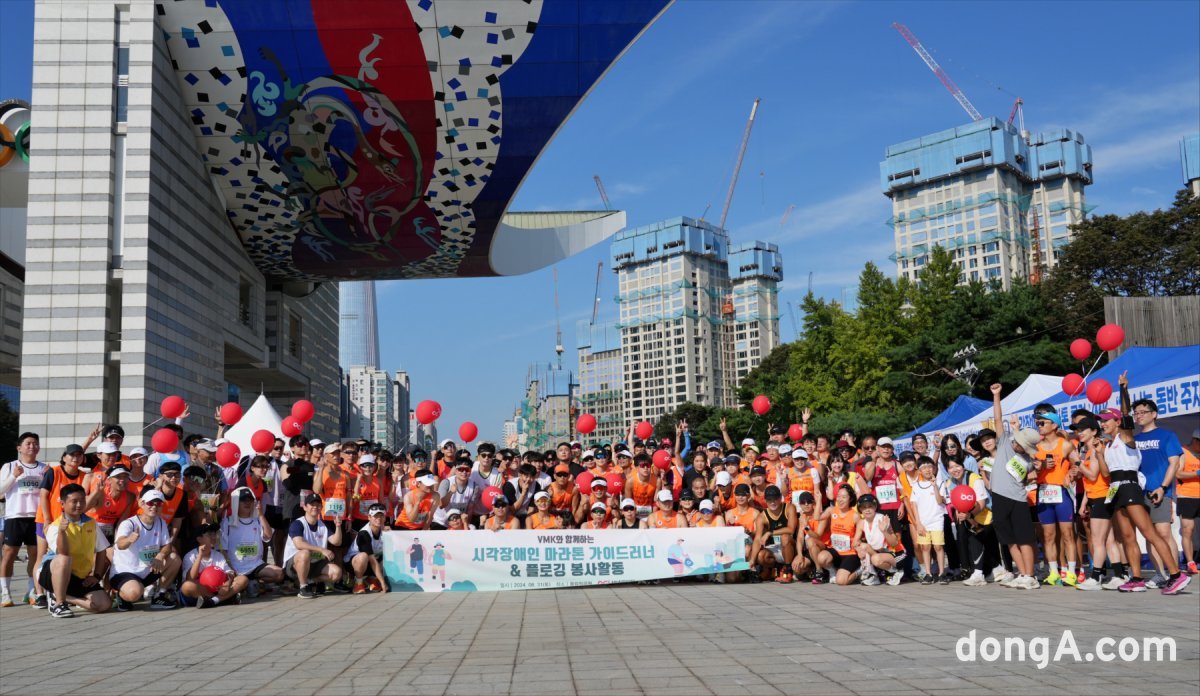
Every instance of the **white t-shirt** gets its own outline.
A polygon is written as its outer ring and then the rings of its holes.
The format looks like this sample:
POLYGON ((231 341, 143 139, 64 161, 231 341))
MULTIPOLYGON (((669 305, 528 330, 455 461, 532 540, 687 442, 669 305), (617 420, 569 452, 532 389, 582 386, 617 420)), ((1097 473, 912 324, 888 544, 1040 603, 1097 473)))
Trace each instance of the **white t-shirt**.
POLYGON ((45 462, 37 461, 32 466, 23 464, 18 459, 0 466, 0 497, 6 498, 5 519, 35 517, 40 498, 40 485, 47 469, 45 462))
POLYGON ((231 568, 225 556, 218 549, 211 549, 209 558, 201 560, 199 557, 199 547, 188 552, 183 559, 182 568, 183 577, 186 578, 197 561, 200 561, 200 573, 210 566, 215 566, 219 568, 224 572, 228 572, 231 568))
POLYGON ((470 477, 463 489, 459 488, 456 478, 442 480, 438 488, 439 497, 445 503, 445 507, 441 507, 434 511, 433 522, 444 526, 448 518, 448 514, 451 509, 456 509, 464 514, 468 514, 473 503, 479 501, 482 491, 470 477))
POLYGON ((235 517, 225 517, 222 522, 221 538, 224 550, 232 568, 238 574, 245 575, 263 563, 263 532, 260 519, 256 516, 249 519, 239 517, 234 525, 235 517))
POLYGON ((141 520, 140 516, 134 516, 123 521, 118 525, 114 540, 130 536, 136 528, 139 535, 137 539, 125 549, 115 548, 111 576, 123 573, 132 573, 144 578, 151 570, 151 562, 164 546, 170 541, 171 535, 169 526, 159 516, 148 528, 141 520))
POLYGON ((937 483, 917 481, 912 484, 911 498, 916 509, 921 523, 928 531, 942 531, 944 527, 944 508, 937 503, 937 483))
POLYGON ((304 516, 293 521, 289 528, 285 549, 284 564, 299 552, 293 542, 293 537, 301 537, 306 543, 319 549, 325 549, 330 535, 330 524, 319 518, 314 526, 310 526, 304 516))

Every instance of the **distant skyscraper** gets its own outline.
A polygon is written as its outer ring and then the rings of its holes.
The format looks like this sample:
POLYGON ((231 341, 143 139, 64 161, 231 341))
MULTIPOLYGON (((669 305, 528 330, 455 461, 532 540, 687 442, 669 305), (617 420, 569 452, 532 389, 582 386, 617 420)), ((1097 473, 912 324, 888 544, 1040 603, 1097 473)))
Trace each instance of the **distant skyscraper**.
POLYGON ((615 323, 592 324, 582 319, 577 326, 577 336, 579 367, 579 405, 582 412, 594 415, 597 420, 597 428, 587 439, 597 441, 610 442, 622 439, 625 434, 626 423, 623 416, 621 334, 615 323))
POLYGON ((1200 197, 1200 132, 1186 136, 1181 142, 1181 161, 1183 172, 1183 177, 1186 185, 1193 195, 1200 197))
POLYGON ((881 167, 881 184, 885 195, 893 200, 893 216, 889 221, 895 232, 897 276, 915 279, 936 245, 948 250, 956 260, 962 282, 998 280, 1007 289, 1013 277, 1029 277, 1035 264, 1044 271, 1054 267, 1061 247, 1071 240, 1070 226, 1081 222, 1089 209, 1085 204, 1084 187, 1092 182, 1092 152, 1082 135, 1069 129, 1030 134, 994 118, 989 118, 887 147, 881 167), (1034 245, 1035 219, 1038 235, 1034 245))
POLYGON ((340 283, 340 364, 344 372, 355 366, 379 367, 380 359, 375 281, 347 281, 340 283))
POLYGON ((743 377, 780 344, 778 285, 783 276, 782 260, 777 245, 761 242, 752 242, 732 247, 729 256, 729 265, 734 313, 726 326, 732 334, 732 372, 733 392, 734 398, 743 377))
POLYGON ((390 449, 397 446, 394 401, 396 394, 395 383, 386 371, 363 366, 357 366, 350 369, 346 377, 349 411, 344 435, 348 438, 364 438, 390 449))

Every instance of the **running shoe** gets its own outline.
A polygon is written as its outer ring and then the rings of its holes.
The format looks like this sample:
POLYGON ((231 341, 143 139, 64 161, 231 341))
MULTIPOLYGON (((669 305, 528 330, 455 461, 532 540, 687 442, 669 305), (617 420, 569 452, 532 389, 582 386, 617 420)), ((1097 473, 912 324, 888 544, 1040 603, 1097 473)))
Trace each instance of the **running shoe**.
POLYGON ((1180 593, 1191 581, 1191 577, 1184 573, 1179 573, 1177 577, 1172 581, 1168 579, 1168 583, 1160 590, 1163 595, 1172 595, 1180 593))
POLYGON ((380 592, 384 591, 381 581, 377 578, 367 578, 367 584, 370 590, 374 592, 380 592))
POLYGON ((47 593, 42 593, 44 594, 38 595, 31 600, 31 606, 40 609, 48 609, 48 604, 47 593))
POLYGON ((1200 568, 1199 570, 1195 561, 1189 561, 1186 567, 1186 572, 1192 575, 1200 574, 1200 568))
POLYGON ((364 594, 368 592, 368 590, 363 580, 358 580, 354 583, 353 590, 353 594, 364 594))
POLYGON ((1077 586, 1077 582, 1076 573, 1068 571, 1062 574, 1061 578, 1061 582, 1063 586, 1073 587, 1077 586))
POLYGON ((0 608, 5 608, 15 606, 11 595, 9 592, 0 593, 0 608))
POLYGON ((777 583, 785 584, 789 584, 795 581, 792 573, 785 571, 779 573, 776 579, 777 583))
POLYGON ((890 586, 899 586, 903 580, 903 572, 891 572, 888 577, 886 582, 890 586))
POLYGON ((816 573, 811 581, 811 584, 816 585, 826 584, 828 580, 826 573, 822 572, 816 573))
POLYGON ((992 571, 992 581, 998 583, 1011 577, 1013 577, 1013 574, 1006 570, 1003 565, 997 565, 992 571))
POLYGON ((327 590, 327 585, 323 582, 317 582, 310 585, 311 590, 318 596, 326 595, 327 590))
POLYGON ((1149 580, 1145 582, 1146 589, 1159 589, 1165 587, 1168 582, 1168 578, 1162 574, 1156 572, 1154 576, 1149 580))
POLYGON ((310 585, 303 585, 298 589, 297 597, 302 598, 308 599, 315 598, 317 595, 312 589, 310 585))
POLYGON ((345 579, 344 579, 332 584, 332 588, 334 592, 339 593, 350 593, 352 590, 351 584, 350 586, 345 579))
POLYGON ((201 598, 196 601, 195 608, 200 609, 211 608, 217 606, 217 605, 212 598, 201 598))
POLYGON ((988 585, 984 574, 980 571, 976 571, 961 582, 962 584, 969 587, 982 587, 988 585))
POLYGON ((49 615, 54 618, 70 618, 74 617, 74 613, 66 603, 60 604, 49 604, 48 609, 49 615))
POLYGON ((881 584, 881 582, 877 575, 873 573, 865 573, 861 579, 861 584, 864 586, 877 586, 881 584))
POLYGON ((1103 584, 1102 583, 1102 588, 1106 590, 1111 590, 1115 591, 1120 589, 1121 586, 1129 580, 1129 576, 1117 576, 1115 575, 1103 584))
POLYGON ((247 598, 253 599, 259 596, 261 592, 259 584, 257 580, 250 580, 247 589, 247 598))
POLYGON ((1091 578, 1087 578, 1076 584, 1076 589, 1087 591, 1098 591, 1102 589, 1101 583, 1097 580, 1091 578))
POLYGON ((226 604, 231 606, 234 605, 240 605, 242 602, 242 593, 238 592, 231 597, 226 600, 226 604))
POLYGON ((1147 588, 1147 583, 1140 578, 1132 578, 1123 584, 1118 588, 1120 592, 1145 592, 1147 588))
POLYGON ((1012 586, 1018 589, 1035 590, 1040 588, 1040 584, 1035 577, 1029 576, 1025 576, 1025 577, 1017 579, 1012 586))
POLYGON ((1089 577, 1082 569, 1077 572, 1076 577, 1077 584, 1085 581, 1089 577))
POLYGON ((1043 581, 1043 584, 1054 586, 1061 586, 1063 580, 1057 570, 1053 570, 1043 581))
POLYGON ((123 613, 131 611, 133 608, 133 604, 127 601, 118 595, 114 600, 113 606, 115 611, 123 613))
POLYGON ((948 585, 954 580, 954 576, 951 573, 945 572, 938 578, 938 582, 942 585, 948 585))
POLYGON ((927 573, 922 575, 920 580, 920 584, 925 585, 931 585, 935 584, 936 580, 935 576, 927 573))
POLYGON ((175 610, 178 606, 178 602, 175 596, 174 592, 165 590, 157 593, 151 601, 148 608, 152 610, 175 610))

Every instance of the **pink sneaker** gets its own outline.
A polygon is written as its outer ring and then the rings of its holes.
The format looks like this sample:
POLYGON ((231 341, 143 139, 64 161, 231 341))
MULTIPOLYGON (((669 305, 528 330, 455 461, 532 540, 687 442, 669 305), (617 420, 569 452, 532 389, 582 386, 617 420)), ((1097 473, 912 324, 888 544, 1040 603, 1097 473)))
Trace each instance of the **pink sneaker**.
POLYGON ((1083 584, 1087 579, 1087 575, 1080 569, 1077 574, 1077 584, 1083 584))
POLYGON ((1121 592, 1145 592, 1146 588, 1144 580, 1140 578, 1132 578, 1123 584, 1117 589, 1121 592))
POLYGON ((1176 579, 1165 586, 1161 589, 1161 593, 1165 595, 1172 595, 1180 593, 1191 581, 1191 577, 1184 573, 1180 573, 1176 579))

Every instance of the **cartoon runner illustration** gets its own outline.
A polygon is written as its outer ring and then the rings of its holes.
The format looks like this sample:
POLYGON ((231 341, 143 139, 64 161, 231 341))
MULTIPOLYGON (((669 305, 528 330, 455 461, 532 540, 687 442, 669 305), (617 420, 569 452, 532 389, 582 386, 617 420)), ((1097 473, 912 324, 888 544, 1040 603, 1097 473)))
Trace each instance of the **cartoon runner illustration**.
POLYGON ((409 566, 418 576, 418 581, 423 583, 424 562, 425 548, 419 543, 419 539, 414 537, 413 542, 408 549, 409 561, 409 566))
POLYGON ((679 576, 683 574, 687 565, 691 565, 692 563, 690 558, 683 548, 684 539, 679 539, 676 543, 668 547, 668 556, 667 560, 675 575, 679 576))
POLYGON ((440 574, 441 582, 441 587, 443 590, 446 586, 445 560, 454 560, 449 553, 445 551, 443 544, 439 542, 435 545, 431 560, 431 580, 437 580, 440 574))

